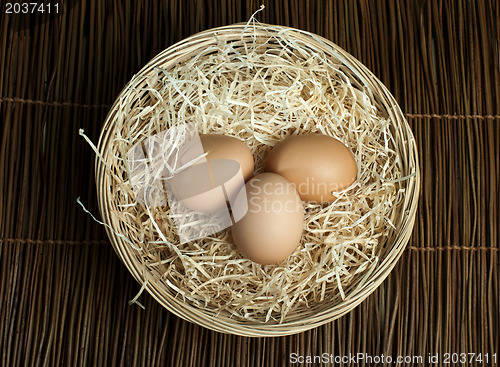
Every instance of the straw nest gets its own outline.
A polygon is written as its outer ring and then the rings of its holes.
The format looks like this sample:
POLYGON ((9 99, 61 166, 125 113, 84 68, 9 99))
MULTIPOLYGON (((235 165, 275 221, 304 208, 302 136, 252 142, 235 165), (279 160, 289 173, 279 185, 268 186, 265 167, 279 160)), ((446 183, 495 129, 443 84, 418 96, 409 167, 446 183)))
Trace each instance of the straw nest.
POLYGON ((312 328, 347 312, 358 304, 383 281, 405 248, 413 225, 418 189, 418 167, 413 137, 395 101, 378 80, 362 65, 338 47, 316 35, 288 28, 261 24, 252 19, 249 23, 209 30, 193 36, 165 50, 138 73, 121 93, 108 116, 99 144, 96 171, 100 208, 114 247, 133 275, 163 305, 181 317, 219 331, 255 336, 289 334, 312 328), (325 134, 339 139, 353 152, 358 164, 358 180, 329 205, 303 204, 305 212, 304 231, 299 247, 287 260, 277 265, 262 266, 242 257, 233 243, 230 228, 198 241, 180 244, 168 206, 150 207, 139 202, 132 189, 127 158, 131 149, 146 138, 187 121, 195 122, 200 133, 223 134, 236 137, 245 142, 254 154, 256 173, 263 171, 265 160, 271 147, 292 134, 325 134))

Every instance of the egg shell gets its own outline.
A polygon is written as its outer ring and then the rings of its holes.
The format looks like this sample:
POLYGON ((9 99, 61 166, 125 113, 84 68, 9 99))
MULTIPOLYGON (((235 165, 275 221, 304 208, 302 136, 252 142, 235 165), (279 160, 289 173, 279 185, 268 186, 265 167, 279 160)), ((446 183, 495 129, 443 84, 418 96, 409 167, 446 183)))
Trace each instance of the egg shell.
POLYGON ((303 135, 295 135, 280 142, 271 150, 266 163, 266 170, 281 175, 294 184, 302 200, 321 204, 331 202, 336 198, 335 193, 350 186, 357 179, 357 166, 355 158, 349 149, 337 139, 326 135, 316 134, 305 134, 303 135))
POLYGON ((237 138, 230 136, 215 134, 200 134, 200 139, 204 150, 207 154, 206 159, 231 159, 237 161, 240 165, 245 181, 249 180, 253 175, 254 169, 254 162, 252 153, 248 147, 244 142, 237 138))
POLYGON ((264 265, 277 264, 284 260, 295 251, 300 242, 304 224, 304 213, 302 202, 293 185, 283 177, 274 173, 262 173, 249 180, 245 186, 245 190, 240 191, 236 199, 236 207, 240 207, 240 200, 247 200, 247 212, 241 219, 235 217, 236 222, 231 229, 234 242, 244 257, 264 265))

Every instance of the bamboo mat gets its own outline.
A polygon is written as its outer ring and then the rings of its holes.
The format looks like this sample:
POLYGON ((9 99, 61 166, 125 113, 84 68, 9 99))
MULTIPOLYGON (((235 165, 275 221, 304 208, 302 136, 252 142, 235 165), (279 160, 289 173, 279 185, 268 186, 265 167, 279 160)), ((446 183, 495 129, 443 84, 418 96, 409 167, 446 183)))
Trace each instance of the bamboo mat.
MULTIPOLYGON (((0 219, 0 366, 64 365, 271 366, 285 366, 307 355, 349 356, 364 353, 372 357, 422 356, 425 363, 410 362, 399 365, 433 365, 427 359, 439 353, 442 367, 446 353, 482 353, 483 363, 469 361, 461 366, 493 365, 493 352, 500 359, 499 241, 500 155, 500 4, 495 1, 367 1, 264 1, 266 8, 258 17, 261 21, 301 28, 325 36, 358 58, 384 82, 402 107, 417 140, 422 174, 422 187, 415 228, 407 250, 390 276, 370 297, 349 314, 322 327, 290 337, 255 339, 219 334, 183 321, 163 309, 145 293, 139 298, 146 310, 127 304, 140 289, 113 252, 104 232, 76 203, 78 196, 92 213, 98 213, 93 172, 94 153, 78 134, 80 127, 96 142, 108 109, 126 82, 150 59, 172 43, 203 29, 247 20, 261 3, 257 1, 217 0, 151 1, 67 1, 62 15, 6 15, 2 8, 0 35, 0 219)), ((355 363, 351 359, 342 366, 385 365, 366 359, 355 363)))

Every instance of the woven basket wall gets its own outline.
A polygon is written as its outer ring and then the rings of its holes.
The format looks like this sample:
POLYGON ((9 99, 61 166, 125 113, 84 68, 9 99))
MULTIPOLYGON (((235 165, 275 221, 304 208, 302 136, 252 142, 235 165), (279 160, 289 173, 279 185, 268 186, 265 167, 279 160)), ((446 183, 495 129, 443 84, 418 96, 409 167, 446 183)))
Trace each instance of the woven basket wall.
MULTIPOLYGON (((247 29, 247 24, 239 24, 202 31, 170 47, 155 57, 135 75, 118 97, 106 119, 99 141, 99 154, 96 158, 96 181, 101 216, 109 226, 108 234, 115 250, 131 273, 155 299, 173 313, 187 320, 217 331, 248 336, 276 336, 299 333, 333 320, 350 311, 372 293, 389 274, 403 252, 412 232, 418 200, 420 177, 417 154, 414 137, 398 105, 390 93, 374 75, 356 59, 331 42, 314 34, 289 28, 266 25, 258 25, 247 29), (378 250, 379 264, 360 288, 356 283, 349 286, 345 300, 339 303, 325 301, 297 314, 289 314, 285 322, 278 324, 235 320, 228 312, 214 316, 211 310, 193 306, 179 297, 178 292, 163 281, 161 272, 148 271, 144 273, 141 255, 126 239, 131 237, 122 223, 112 217, 112 213, 120 212, 120 208, 115 198, 116 172, 107 168, 120 166, 124 164, 113 152, 116 137, 127 135, 122 131, 118 136, 116 123, 125 99, 129 105, 146 107, 151 104, 141 91, 147 84, 146 79, 154 77, 154 68, 169 70, 178 63, 183 62, 219 43, 230 44, 235 53, 245 54, 245 45, 263 45, 271 37, 285 30, 288 38, 292 41, 307 45, 310 50, 323 54, 333 63, 341 63, 343 71, 358 90, 368 90, 381 115, 389 117, 399 149, 397 153, 402 163, 402 177, 411 176, 401 184, 406 191, 404 202, 397 210, 394 234, 389 236, 387 241, 382 241, 378 250), (124 98, 130 89, 137 89, 136 98, 124 98)), ((266 50, 280 50, 280 45, 266 44, 266 50)))

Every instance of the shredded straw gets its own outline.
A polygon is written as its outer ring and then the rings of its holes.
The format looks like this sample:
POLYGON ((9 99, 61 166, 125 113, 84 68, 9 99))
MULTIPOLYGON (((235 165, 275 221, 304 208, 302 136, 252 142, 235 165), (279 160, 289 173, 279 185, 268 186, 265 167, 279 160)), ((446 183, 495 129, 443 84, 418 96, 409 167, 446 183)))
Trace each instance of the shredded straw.
POLYGON ((139 251, 132 249, 140 260, 146 273, 155 274, 154 281, 167 289, 172 296, 217 315, 224 314, 234 319, 278 323, 289 320, 286 315, 299 315, 323 302, 339 302, 347 296, 347 289, 361 286, 378 262, 378 248, 395 229, 395 223, 400 221, 396 214, 404 199, 405 185, 398 144, 404 144, 393 137, 395 133, 387 114, 382 112, 370 90, 359 87, 360 83, 347 74, 342 62, 309 46, 305 38, 289 36, 292 31, 259 24, 253 17, 238 38, 229 40, 223 33, 215 35, 215 41, 198 47, 190 55, 167 67, 157 66, 153 72, 135 79, 142 81, 128 85, 115 106, 113 141, 107 148, 106 174, 110 175, 112 202, 110 216, 113 228, 126 236, 139 251), (127 158, 131 149, 146 138, 187 121, 196 123, 199 133, 222 134, 239 138, 246 143, 254 155, 256 174, 262 172, 268 153, 275 144, 294 134, 324 134, 340 139, 353 153, 359 166, 357 181, 341 193, 336 201, 328 205, 303 204, 306 213, 301 241, 296 251, 282 264, 263 266, 242 257, 232 240, 230 228, 201 240, 180 245, 168 206, 148 207, 138 202, 132 190, 127 158))

